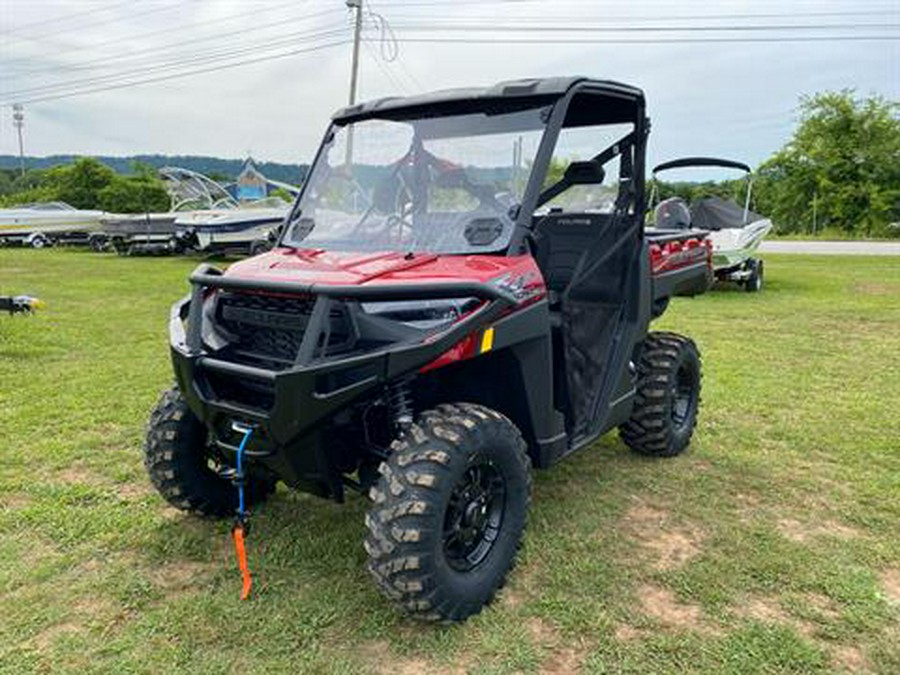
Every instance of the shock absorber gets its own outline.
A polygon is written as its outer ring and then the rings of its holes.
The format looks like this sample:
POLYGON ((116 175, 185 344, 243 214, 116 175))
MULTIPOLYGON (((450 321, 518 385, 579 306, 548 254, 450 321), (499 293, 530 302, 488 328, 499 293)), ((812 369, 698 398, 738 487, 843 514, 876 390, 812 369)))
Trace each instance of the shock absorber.
POLYGON ((388 407, 390 418, 394 425, 397 432, 401 432, 408 428, 414 421, 413 399, 411 385, 411 378, 405 378, 389 385, 387 395, 388 407))

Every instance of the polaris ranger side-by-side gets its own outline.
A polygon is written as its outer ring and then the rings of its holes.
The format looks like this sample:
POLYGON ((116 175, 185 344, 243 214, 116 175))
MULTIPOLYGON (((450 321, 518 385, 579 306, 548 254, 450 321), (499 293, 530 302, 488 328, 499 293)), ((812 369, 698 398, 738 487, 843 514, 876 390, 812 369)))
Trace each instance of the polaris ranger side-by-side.
POLYGON ((277 481, 340 502, 347 489, 368 493, 373 503, 366 518, 369 567, 380 590, 417 618, 462 621, 490 602, 514 563, 529 508, 532 468, 546 468, 615 427, 628 446, 647 455, 672 456, 687 447, 695 425, 700 394, 700 356, 692 340, 676 334, 647 332, 651 320, 664 311, 670 297, 705 292, 711 277, 709 246, 698 231, 644 233, 645 148, 649 127, 642 91, 619 83, 575 77, 504 82, 493 87, 376 100, 336 112, 303 188, 272 251, 234 264, 225 272, 203 265, 191 275, 192 293, 172 308, 170 346, 178 386, 164 394, 150 420, 145 459, 152 481, 168 502, 183 510, 224 517, 266 498, 277 481))

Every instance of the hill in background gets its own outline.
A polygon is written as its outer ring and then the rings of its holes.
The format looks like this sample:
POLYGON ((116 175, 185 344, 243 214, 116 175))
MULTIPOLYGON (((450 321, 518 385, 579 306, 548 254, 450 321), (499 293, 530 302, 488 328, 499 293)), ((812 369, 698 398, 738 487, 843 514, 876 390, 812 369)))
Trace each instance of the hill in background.
MULTIPOLYGON (((228 159, 206 156, 137 155, 126 157, 98 156, 94 157, 120 174, 132 173, 132 164, 137 161, 158 168, 165 166, 176 166, 205 174, 213 178, 232 180, 236 178, 244 164, 244 159, 228 159)), ((306 176, 309 165, 254 161, 256 167, 267 177, 273 180, 294 184, 300 184, 306 176)), ((79 155, 53 155, 45 157, 25 157, 26 167, 30 169, 43 169, 71 163, 79 155)), ((19 169, 19 157, 14 155, 0 155, 0 169, 19 169)))

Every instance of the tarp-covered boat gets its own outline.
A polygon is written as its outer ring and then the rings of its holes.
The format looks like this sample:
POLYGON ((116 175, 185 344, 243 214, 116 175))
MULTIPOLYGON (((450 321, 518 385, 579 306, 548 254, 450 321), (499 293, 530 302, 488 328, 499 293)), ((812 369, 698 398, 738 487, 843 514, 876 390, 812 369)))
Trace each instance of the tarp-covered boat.
POLYGON ((712 255, 713 268, 717 280, 739 282, 747 291, 756 292, 761 290, 763 282, 763 262, 753 257, 763 238, 774 227, 771 220, 750 210, 749 206, 752 192, 751 168, 745 164, 730 160, 701 157, 689 157, 675 160, 658 165, 653 169, 654 185, 650 203, 655 204, 658 185, 657 174, 664 171, 681 168, 715 167, 737 169, 745 172, 748 178, 745 203, 743 207, 733 201, 714 196, 697 199, 690 205, 680 197, 669 198, 656 204, 654 211, 655 227, 669 229, 695 229, 707 231, 713 248, 712 255))

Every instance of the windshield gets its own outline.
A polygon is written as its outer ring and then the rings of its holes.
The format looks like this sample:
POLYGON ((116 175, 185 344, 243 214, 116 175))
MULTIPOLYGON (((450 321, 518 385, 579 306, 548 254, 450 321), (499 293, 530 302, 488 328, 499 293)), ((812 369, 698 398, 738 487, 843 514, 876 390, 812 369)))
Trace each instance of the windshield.
POLYGON ((301 200, 282 241, 284 245, 347 251, 400 250, 410 252, 458 253, 482 253, 503 250, 511 238, 516 208, 520 202, 547 118, 547 107, 495 114, 480 113, 405 120, 372 119, 334 128, 308 178, 301 200))

